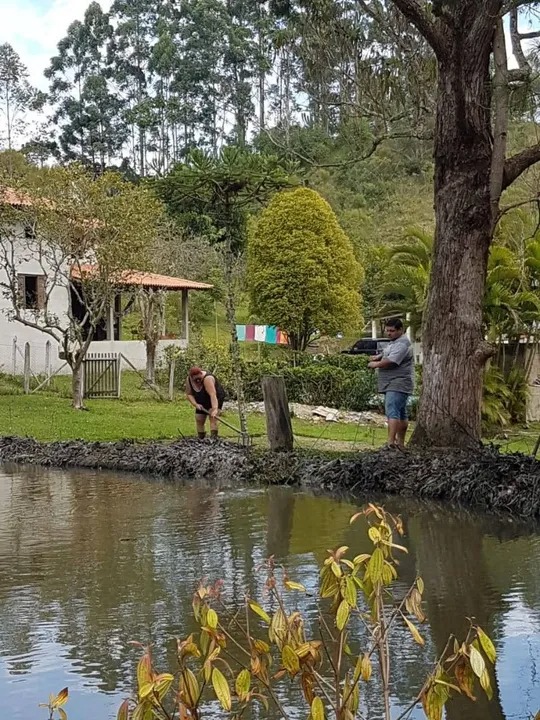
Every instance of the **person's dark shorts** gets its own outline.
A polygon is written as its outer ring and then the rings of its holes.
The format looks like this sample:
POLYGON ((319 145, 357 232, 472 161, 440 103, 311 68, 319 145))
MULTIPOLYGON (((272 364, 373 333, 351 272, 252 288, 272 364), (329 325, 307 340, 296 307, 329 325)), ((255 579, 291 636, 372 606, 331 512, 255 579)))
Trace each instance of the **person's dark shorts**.
POLYGON ((392 419, 404 421, 408 420, 407 411, 407 404, 409 396, 407 393, 396 391, 387 391, 385 394, 385 414, 388 419, 392 419))
MULTIPOLYGON (((207 412, 197 409, 195 409, 195 414, 204 415, 206 417, 207 413, 211 411, 211 406, 210 404, 207 408, 206 405, 203 406, 207 412)), ((218 399, 218 406, 219 410, 221 410, 223 406, 224 400, 225 399, 218 399)))

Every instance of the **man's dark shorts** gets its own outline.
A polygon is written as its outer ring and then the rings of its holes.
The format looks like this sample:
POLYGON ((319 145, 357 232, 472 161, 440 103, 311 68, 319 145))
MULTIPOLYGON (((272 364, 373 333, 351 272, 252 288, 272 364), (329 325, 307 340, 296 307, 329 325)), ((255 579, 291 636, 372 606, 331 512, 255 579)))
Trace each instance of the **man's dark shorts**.
POLYGON ((407 411, 407 403, 409 396, 407 393, 396 391, 387 391, 385 394, 385 414, 388 419, 392 419, 404 421, 408 420, 407 411))

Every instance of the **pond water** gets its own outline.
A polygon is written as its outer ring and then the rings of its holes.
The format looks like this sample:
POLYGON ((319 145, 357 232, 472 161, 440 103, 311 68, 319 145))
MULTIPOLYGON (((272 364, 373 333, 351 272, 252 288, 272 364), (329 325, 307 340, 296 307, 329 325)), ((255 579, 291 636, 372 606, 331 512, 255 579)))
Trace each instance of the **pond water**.
MULTIPOLYGON (((0 479, 0 717, 15 720, 46 720, 47 712, 36 707, 52 693, 69 686, 69 720, 108 720, 115 717, 119 703, 131 692, 138 651, 129 641, 152 642, 163 649, 172 638, 191 631, 191 595, 198 578, 223 579, 229 599, 242 598, 245 589, 260 597, 260 564, 272 553, 288 568, 291 577, 314 591, 318 581, 317 565, 326 557, 326 549, 346 543, 355 553, 369 550, 362 523, 349 526, 350 515, 361 505, 292 491, 284 488, 223 490, 198 486, 180 486, 127 475, 32 468, 3 469, 0 479)), ((392 642, 395 664, 392 703, 397 713, 409 703, 450 632, 461 633, 472 615, 490 633, 499 651, 494 701, 450 706, 447 718, 475 720, 531 718, 540 708, 540 529, 393 498, 385 506, 403 515, 409 552, 399 567, 403 588, 419 574, 425 580, 428 622, 425 649, 413 644, 407 632, 399 630, 392 642)), ((375 682, 364 700, 370 720, 380 716, 375 682)), ((314 597, 301 597, 299 606, 311 620, 315 614, 314 597)), ((294 705, 294 695, 287 695, 284 704, 294 705)), ((308 713, 292 712, 293 717, 304 718, 308 713)))

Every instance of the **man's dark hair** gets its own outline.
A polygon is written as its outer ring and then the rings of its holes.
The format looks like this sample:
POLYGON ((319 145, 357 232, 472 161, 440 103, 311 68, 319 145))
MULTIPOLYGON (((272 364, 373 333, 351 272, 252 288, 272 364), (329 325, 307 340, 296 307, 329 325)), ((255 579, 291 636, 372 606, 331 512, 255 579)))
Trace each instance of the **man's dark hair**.
POLYGON ((393 328, 397 330, 402 330, 404 327, 402 320, 400 318, 394 317, 396 318, 390 318, 385 321, 385 327, 388 327, 393 328))

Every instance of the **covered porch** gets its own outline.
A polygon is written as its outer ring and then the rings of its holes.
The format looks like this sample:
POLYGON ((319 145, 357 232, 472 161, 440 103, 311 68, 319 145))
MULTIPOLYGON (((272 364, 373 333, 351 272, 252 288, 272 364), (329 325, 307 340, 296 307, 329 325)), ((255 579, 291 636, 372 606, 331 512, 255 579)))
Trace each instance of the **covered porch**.
MULTIPOLYGON (((134 293, 141 290, 177 293, 177 310, 179 317, 180 331, 178 337, 164 336, 160 339, 157 350, 159 356, 166 347, 173 346, 186 350, 189 343, 189 292, 211 290, 213 285, 205 283, 153 273, 140 271, 126 270, 115 281, 114 299, 109 305, 105 319, 95 333, 95 338, 89 349, 89 353, 121 353, 139 369, 144 369, 146 361, 146 348, 144 339, 123 339, 122 326, 124 318, 129 311, 130 305, 134 303, 134 293), (123 301, 127 295, 129 298, 126 306, 123 301)), ((77 280, 76 270, 72 268, 72 280, 77 280)))

